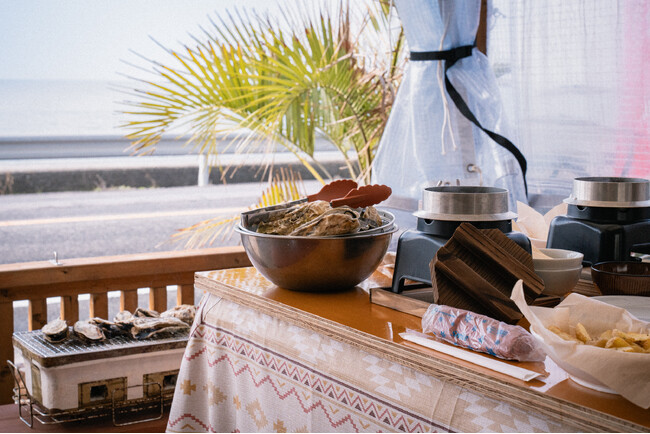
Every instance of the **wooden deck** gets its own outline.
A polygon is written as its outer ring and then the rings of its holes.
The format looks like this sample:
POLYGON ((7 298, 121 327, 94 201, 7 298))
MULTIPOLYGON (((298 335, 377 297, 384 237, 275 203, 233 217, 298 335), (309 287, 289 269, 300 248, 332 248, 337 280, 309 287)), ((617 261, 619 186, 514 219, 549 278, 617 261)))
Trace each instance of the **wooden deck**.
POLYGON ((44 425, 35 421, 32 429, 20 419, 18 413, 18 406, 15 404, 0 405, 0 432, 13 433, 29 433, 40 432, 63 433, 112 432, 157 433, 161 433, 165 432, 168 416, 168 411, 163 415, 162 419, 154 421, 137 423, 132 425, 120 426, 114 427, 110 418, 98 419, 88 422, 77 422, 64 424, 44 425))

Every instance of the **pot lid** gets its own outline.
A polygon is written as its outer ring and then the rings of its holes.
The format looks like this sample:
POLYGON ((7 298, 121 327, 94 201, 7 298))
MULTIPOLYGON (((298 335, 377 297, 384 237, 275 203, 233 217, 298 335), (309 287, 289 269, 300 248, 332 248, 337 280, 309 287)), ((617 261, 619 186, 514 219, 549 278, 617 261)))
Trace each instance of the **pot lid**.
POLYGON ((510 220, 516 218, 516 213, 508 211, 508 193, 506 189, 491 187, 465 186, 439 186, 424 189, 421 209, 414 213, 416 217, 425 219, 449 221, 493 221, 510 220))
POLYGON ((563 201, 570 205, 597 207, 620 208, 631 208, 646 207, 650 206, 650 181, 640 178, 606 177, 583 177, 574 179, 572 192, 569 197, 563 201))

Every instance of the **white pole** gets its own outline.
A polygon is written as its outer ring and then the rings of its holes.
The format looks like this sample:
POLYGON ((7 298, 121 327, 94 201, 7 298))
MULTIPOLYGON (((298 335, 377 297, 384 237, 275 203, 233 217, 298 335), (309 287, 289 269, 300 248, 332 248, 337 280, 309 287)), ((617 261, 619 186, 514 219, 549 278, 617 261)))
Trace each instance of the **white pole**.
POLYGON ((205 154, 199 154, 198 167, 198 186, 202 187, 203 186, 207 186, 209 183, 209 177, 208 156, 205 154))

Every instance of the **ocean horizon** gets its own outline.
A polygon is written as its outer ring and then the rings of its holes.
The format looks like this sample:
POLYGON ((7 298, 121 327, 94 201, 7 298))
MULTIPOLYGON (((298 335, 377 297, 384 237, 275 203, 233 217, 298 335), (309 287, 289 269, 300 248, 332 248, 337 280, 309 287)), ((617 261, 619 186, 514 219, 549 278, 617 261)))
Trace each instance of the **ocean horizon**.
POLYGON ((81 80, 41 80, 3 79, 0 83, 0 137, 45 137, 68 136, 123 136, 127 131, 117 126, 123 121, 119 111, 127 107, 119 102, 128 99, 128 95, 121 92, 116 88, 135 84, 127 81, 81 80))

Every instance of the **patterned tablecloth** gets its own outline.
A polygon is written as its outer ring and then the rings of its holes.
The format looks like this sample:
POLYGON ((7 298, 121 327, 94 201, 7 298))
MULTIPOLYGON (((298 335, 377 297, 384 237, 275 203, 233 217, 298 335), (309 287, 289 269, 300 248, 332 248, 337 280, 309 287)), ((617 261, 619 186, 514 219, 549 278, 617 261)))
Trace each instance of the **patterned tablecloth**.
POLYGON ((323 335, 207 293, 202 300, 181 367, 167 428, 168 432, 370 432, 388 431, 425 432, 451 431, 474 432, 485 431, 508 432, 576 432, 575 427, 506 404, 493 397, 483 396, 457 385, 448 383, 323 335))

